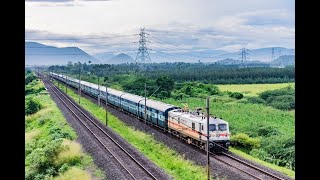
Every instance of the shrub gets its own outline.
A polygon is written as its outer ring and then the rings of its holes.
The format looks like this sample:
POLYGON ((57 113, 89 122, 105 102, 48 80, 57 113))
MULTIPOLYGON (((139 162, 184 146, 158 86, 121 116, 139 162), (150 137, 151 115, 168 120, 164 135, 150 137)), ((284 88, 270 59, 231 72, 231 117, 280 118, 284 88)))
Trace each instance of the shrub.
POLYGON ((25 115, 29 115, 33 114, 37 112, 41 109, 42 106, 41 106, 40 102, 32 98, 31 98, 27 100, 26 99, 25 110, 25 115))
POLYGON ((63 164, 59 169, 58 172, 61 173, 65 172, 66 171, 70 168, 68 164, 67 163, 63 164))
POLYGON ((275 160, 264 150, 262 149, 254 149, 252 150, 251 150, 249 154, 253 156, 254 157, 258 158, 264 161, 271 162, 275 160))
POLYGON ((284 88, 273 90, 268 90, 263 92, 259 94, 259 97, 265 100, 266 100, 270 97, 275 96, 290 95, 295 95, 295 89, 290 86, 284 88))
POLYGON ((237 99, 242 99, 244 97, 242 93, 236 92, 232 92, 229 94, 229 98, 230 97, 237 99))
POLYGON ((267 99, 267 103, 271 106, 278 109, 284 110, 288 110, 295 109, 295 97, 292 95, 282 95, 280 96, 270 97, 267 99))
POLYGON ((290 169, 295 170, 295 141, 293 137, 287 137, 271 136, 271 137, 263 139, 262 144, 264 148, 264 150, 273 158, 269 162, 273 163, 277 165, 286 167, 290 169))
POLYGON ((267 102, 265 100, 258 97, 253 97, 255 96, 251 97, 248 97, 247 100, 248 103, 259 104, 263 104, 267 102))
POLYGON ((274 126, 267 125, 265 126, 260 126, 257 130, 258 135, 260 136, 264 136, 266 137, 274 135, 278 135, 279 133, 274 126))
POLYGON ((248 136, 249 135, 242 133, 241 133, 231 136, 231 144, 235 147, 237 147, 243 150, 248 153, 249 152, 253 149, 256 148, 260 147, 260 139, 256 138, 252 138, 248 136))
POLYGON ((30 74, 28 74, 25 78, 25 85, 29 84, 31 82, 36 79, 37 79, 37 76, 32 73, 30 74))

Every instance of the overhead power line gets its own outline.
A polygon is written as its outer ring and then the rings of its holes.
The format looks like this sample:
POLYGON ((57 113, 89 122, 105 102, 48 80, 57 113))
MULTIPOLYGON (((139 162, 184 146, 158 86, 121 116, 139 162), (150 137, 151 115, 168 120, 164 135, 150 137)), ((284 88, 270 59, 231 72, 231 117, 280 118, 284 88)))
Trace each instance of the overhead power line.
POLYGON ((25 38, 25 40, 54 40, 69 41, 74 41, 86 39, 101 39, 116 38, 120 37, 135 36, 140 34, 131 34, 129 35, 123 35, 113 36, 109 36, 93 37, 88 37, 72 38, 44 38, 46 39, 42 38, 25 38))
POLYGON ((42 47, 24 47, 28 49, 35 48, 62 48, 77 47, 91 47, 106 46, 120 45, 124 45, 137 43, 139 42, 129 42, 127 43, 123 43, 109 44, 93 45, 81 45, 75 46, 59 47, 50 46, 42 47))
MULTIPOLYGON (((86 54, 74 53, 59 54, 53 54, 39 53, 41 54, 37 53, 33 53, 31 54, 24 54, 27 55, 39 55, 48 56, 46 55, 50 56, 54 56, 67 55, 84 55, 86 54)), ((113 53, 128 52, 134 52, 137 50, 127 50, 125 51, 119 51, 105 52, 102 53, 113 53)))

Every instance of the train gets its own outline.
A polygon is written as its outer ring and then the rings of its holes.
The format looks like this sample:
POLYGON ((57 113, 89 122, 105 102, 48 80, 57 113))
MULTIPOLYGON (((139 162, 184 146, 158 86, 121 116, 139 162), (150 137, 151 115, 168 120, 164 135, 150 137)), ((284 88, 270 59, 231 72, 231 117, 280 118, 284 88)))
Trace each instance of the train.
MULTIPOLYGON (((177 136, 184 140, 189 144, 193 144, 203 149, 205 149, 207 141, 207 116, 199 109, 192 111, 169 104, 140 96, 109 88, 92 83, 72 78, 61 74, 50 72, 49 75, 50 77, 67 84, 76 89, 81 88, 81 91, 95 98, 98 98, 102 101, 107 101, 108 104, 141 119, 144 119, 149 123, 177 136), (146 118, 144 111, 146 106, 146 118)), ((227 151, 230 145, 230 138, 231 134, 229 130, 229 126, 228 122, 220 118, 209 116, 209 152, 220 152, 227 151)))

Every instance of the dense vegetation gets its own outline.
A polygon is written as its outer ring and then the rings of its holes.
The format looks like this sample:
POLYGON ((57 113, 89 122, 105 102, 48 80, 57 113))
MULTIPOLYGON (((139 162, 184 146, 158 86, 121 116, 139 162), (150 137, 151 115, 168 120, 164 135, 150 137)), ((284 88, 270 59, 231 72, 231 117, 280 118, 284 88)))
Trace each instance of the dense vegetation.
MULTIPOLYGON (((146 75, 139 72, 133 72, 126 68, 133 65, 104 65, 112 70, 104 73, 102 65, 83 65, 83 72, 81 79, 97 83, 97 76, 91 74, 95 66, 99 66, 100 70, 98 74, 103 80, 102 84, 106 84, 110 87, 139 95, 144 95, 144 83, 147 83, 148 98, 159 86, 156 81, 160 78, 165 79, 171 87, 165 92, 160 88, 153 96, 153 98, 182 107, 186 106, 193 109, 200 107, 204 110, 205 102, 204 98, 211 96, 211 113, 226 120, 230 123, 230 127, 232 134, 232 145, 237 148, 253 156, 268 162, 294 170, 295 168, 294 112, 287 111, 294 109, 294 88, 288 87, 278 90, 260 91, 256 97, 248 96, 246 94, 235 91, 229 92, 219 90, 218 86, 207 82, 216 82, 205 79, 180 79, 183 75, 182 71, 190 71, 189 76, 192 77, 192 69, 203 68, 198 75, 193 76, 200 77, 204 77, 199 74, 207 71, 208 66, 212 77, 216 78, 213 73, 219 72, 216 83, 219 83, 221 79, 228 79, 227 83, 238 82, 255 83, 260 77, 267 81, 259 83, 272 82, 285 82, 294 81, 294 67, 281 69, 271 68, 241 68, 241 69, 212 65, 196 64, 188 66, 188 63, 181 63, 181 68, 175 71, 171 64, 164 63, 153 66, 158 68, 158 72, 151 70, 146 75), (172 76, 173 72, 181 72, 180 77, 172 76), (171 80, 175 81, 172 87, 171 80), (275 81, 270 80, 274 78, 275 81)), ((57 69, 61 70, 67 67, 52 66, 50 70, 57 69)), ((77 79, 77 74, 69 74, 77 79)))
POLYGON ((25 76, 25 95, 32 94, 36 94, 44 90, 45 89, 44 86, 40 85, 42 84, 38 82, 40 81, 39 79, 35 74, 35 73, 29 70, 30 71, 26 71, 25 76))
MULTIPOLYGON (((294 113, 292 112, 279 110, 259 104, 246 103, 246 104, 237 102, 243 100, 236 100, 225 95, 223 96, 211 96, 210 110, 212 115, 219 117, 228 121, 230 126, 230 130, 232 134, 232 146, 240 149, 245 152, 268 162, 294 170, 295 168, 295 162, 294 123, 294 113)), ((199 108, 200 106, 203 110, 205 106, 205 98, 200 98, 191 97, 178 100, 171 98, 165 99, 164 102, 183 107, 186 103, 190 109, 199 108)))
MULTIPOLYGON (((93 163, 93 159, 84 153, 80 145, 75 141, 76 135, 75 133, 68 124, 59 110, 48 94, 30 93, 26 97, 26 103, 25 110, 26 114, 25 119, 25 179, 28 180, 55 179, 70 179, 70 177, 85 180, 89 180, 94 177, 97 179, 102 179, 105 177, 102 173, 93 163)), ((45 88, 41 81, 36 77, 26 85, 35 84, 34 88, 38 89, 38 87, 45 88)), ((29 79, 35 74, 29 71, 25 77, 29 79)), ((38 92, 30 87, 30 92, 38 92)))
MULTIPOLYGON (((189 63, 177 62, 175 63, 154 63, 149 65, 147 71, 142 71, 136 64, 122 64, 118 65, 102 64, 97 64, 91 65, 85 64, 81 65, 82 74, 86 74, 88 73, 98 75, 101 77, 106 77, 111 78, 118 75, 128 75, 136 77, 144 76, 148 79, 156 79, 163 76, 167 76, 171 78, 176 82, 197 81, 205 83, 222 84, 243 84, 266 83, 271 83, 294 82, 295 76, 295 67, 278 68, 262 67, 240 68, 237 66, 230 66, 214 64, 194 63, 189 63)), ((49 67, 49 71, 60 72, 67 72, 70 74, 78 74, 80 65, 69 63, 68 66, 53 66, 49 67)))
POLYGON ((257 104, 265 104, 273 107, 278 109, 285 110, 290 110, 295 109, 295 90, 291 86, 287 86, 289 87, 274 90, 270 90, 260 93, 258 97, 249 97, 247 100, 247 102, 257 104))

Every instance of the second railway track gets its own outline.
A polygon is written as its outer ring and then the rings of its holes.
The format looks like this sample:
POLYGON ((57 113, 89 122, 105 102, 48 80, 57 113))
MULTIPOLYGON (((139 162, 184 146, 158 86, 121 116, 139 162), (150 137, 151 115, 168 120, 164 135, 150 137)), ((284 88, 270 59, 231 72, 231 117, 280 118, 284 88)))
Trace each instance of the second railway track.
POLYGON ((224 152, 220 155, 211 154, 213 158, 217 159, 217 160, 226 164, 248 175, 254 179, 263 180, 275 179, 276 180, 283 180, 285 179, 265 170, 258 167, 231 155, 228 153, 224 153, 224 152))
POLYGON ((79 121, 94 137, 100 144, 119 164, 127 175, 128 179, 154 179, 154 180, 158 179, 155 175, 146 168, 138 159, 132 155, 122 146, 107 132, 102 128, 100 127, 101 125, 95 122, 93 117, 90 117, 91 115, 83 111, 81 108, 62 92, 49 80, 43 75, 40 77, 47 86, 61 101, 65 106, 79 121))

